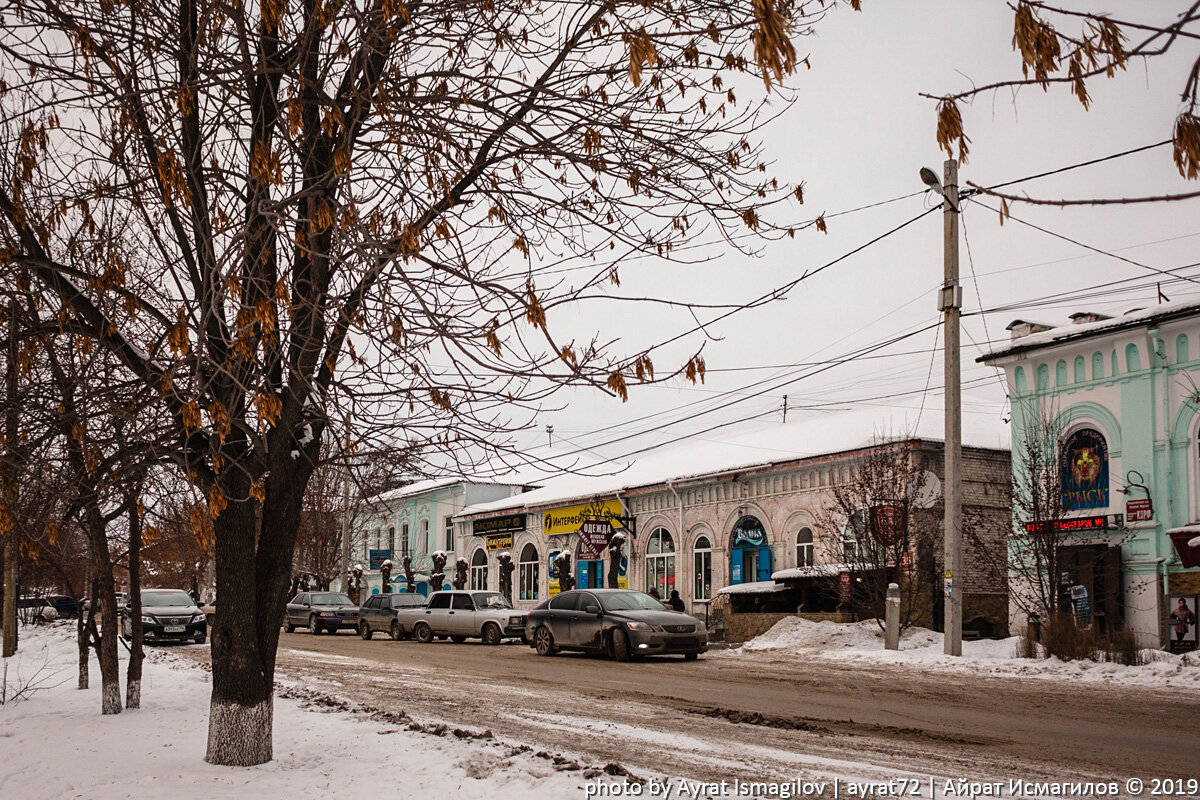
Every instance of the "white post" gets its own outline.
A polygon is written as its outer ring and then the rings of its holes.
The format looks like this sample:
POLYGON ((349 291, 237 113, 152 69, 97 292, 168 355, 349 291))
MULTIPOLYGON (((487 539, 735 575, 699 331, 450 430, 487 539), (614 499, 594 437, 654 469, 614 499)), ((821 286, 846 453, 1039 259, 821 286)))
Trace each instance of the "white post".
POLYGON ((889 650, 899 650, 899 643, 900 589, 897 583, 890 583, 887 589, 885 615, 885 648, 889 650))

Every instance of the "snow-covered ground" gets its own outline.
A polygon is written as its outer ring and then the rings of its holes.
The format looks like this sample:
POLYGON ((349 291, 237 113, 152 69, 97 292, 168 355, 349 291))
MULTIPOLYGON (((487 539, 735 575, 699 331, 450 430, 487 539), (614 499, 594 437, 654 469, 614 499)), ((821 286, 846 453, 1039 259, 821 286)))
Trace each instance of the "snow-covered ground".
POLYGON ((403 720, 375 718, 343 707, 304 700, 303 687, 284 687, 285 694, 299 695, 299 699, 275 698, 274 762, 251 768, 215 767, 204 762, 210 688, 209 673, 165 649, 152 649, 144 666, 141 709, 106 717, 100 715, 99 669, 93 659, 90 690, 77 691, 73 625, 22 629, 20 650, 8 664, 8 690, 37 674, 43 688, 26 699, 0 707, 0 797, 33 800, 136 798, 257 798, 261 800, 331 796, 351 789, 356 796, 377 790, 391 797, 402 786, 402 796, 519 799, 535 793, 561 797, 583 797, 588 776, 577 765, 489 739, 458 738, 452 730, 439 735, 411 730, 403 720))
POLYGON ((759 658, 786 658, 821 659, 847 663, 865 663, 906 665, 926 670, 963 671, 981 675, 1012 676, 1057 680, 1104 682, 1133 686, 1191 689, 1200 688, 1200 658, 1195 654, 1179 656, 1156 650, 1142 651, 1149 663, 1139 666, 1083 661, 1064 662, 1057 659, 1026 659, 1017 657, 1017 637, 999 640, 964 641, 962 658, 944 655, 942 634, 922 628, 914 628, 905 632, 898 651, 884 650, 883 634, 875 620, 848 624, 809 621, 796 616, 782 620, 765 633, 738 648, 712 653, 710 657, 750 659, 759 658))

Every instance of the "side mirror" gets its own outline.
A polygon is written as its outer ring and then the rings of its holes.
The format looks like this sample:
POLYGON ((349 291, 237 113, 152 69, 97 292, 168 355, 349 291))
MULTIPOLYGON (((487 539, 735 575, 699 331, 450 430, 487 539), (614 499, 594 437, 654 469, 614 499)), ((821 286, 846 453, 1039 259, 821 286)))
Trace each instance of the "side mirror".
POLYGON ((584 611, 589 614, 598 615, 602 612, 599 606, 594 604, 590 604, 585 607, 584 611))

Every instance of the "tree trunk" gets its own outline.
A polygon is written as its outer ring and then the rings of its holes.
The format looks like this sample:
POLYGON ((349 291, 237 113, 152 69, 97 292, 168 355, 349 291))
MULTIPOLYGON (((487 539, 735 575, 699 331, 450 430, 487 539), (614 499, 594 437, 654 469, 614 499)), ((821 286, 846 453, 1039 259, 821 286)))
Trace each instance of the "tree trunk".
POLYGON ((90 596, 89 608, 86 617, 82 612, 78 615, 77 634, 78 656, 78 689, 86 691, 89 687, 90 676, 89 672, 91 643, 90 631, 94 624, 94 618, 96 606, 96 586, 94 580, 89 588, 90 596))
POLYGON ((102 686, 102 715, 108 715, 121 713, 122 701, 120 690, 118 648, 119 623, 116 600, 113 585, 112 569, 106 554, 102 558, 107 566, 107 575, 102 570, 100 579, 101 627, 102 631, 99 642, 98 655, 102 686))
POLYGON ((125 704, 127 708, 140 708, 140 688, 144 655, 140 572, 141 562, 140 552, 142 540, 141 521, 135 497, 129 512, 129 580, 131 605, 129 613, 131 628, 130 657, 127 669, 127 679, 125 704))

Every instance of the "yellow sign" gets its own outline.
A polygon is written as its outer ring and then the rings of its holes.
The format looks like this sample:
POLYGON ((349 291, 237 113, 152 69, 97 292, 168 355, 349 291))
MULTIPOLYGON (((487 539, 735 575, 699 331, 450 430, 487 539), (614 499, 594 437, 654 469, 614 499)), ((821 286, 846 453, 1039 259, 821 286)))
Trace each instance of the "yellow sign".
MULTIPOLYGON (((622 507, 620 501, 612 500, 578 505, 546 511, 543 515, 543 534, 548 536, 577 533, 585 520, 592 519, 611 519, 622 515, 622 507)), ((615 527, 621 527, 618 523, 615 527)))

